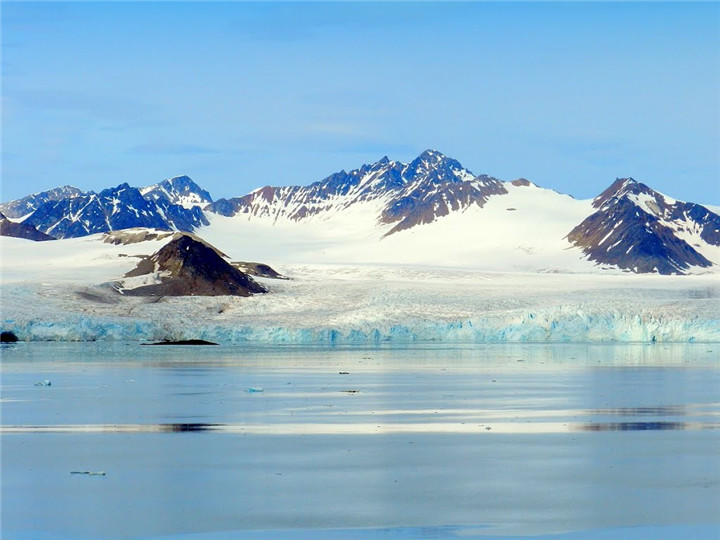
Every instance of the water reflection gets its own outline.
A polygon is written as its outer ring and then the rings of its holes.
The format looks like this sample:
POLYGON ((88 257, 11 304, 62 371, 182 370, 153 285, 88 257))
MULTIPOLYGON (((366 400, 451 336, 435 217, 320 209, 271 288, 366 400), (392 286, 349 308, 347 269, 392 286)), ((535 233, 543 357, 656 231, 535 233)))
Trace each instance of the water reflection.
POLYGON ((579 425, 577 429, 580 431, 658 431, 672 430, 707 429, 717 428, 717 425, 697 423, 677 422, 655 421, 651 422, 618 422, 596 423, 588 423, 579 425))
POLYGON ((478 435, 512 434, 519 435, 579 432, 638 431, 691 431, 720 429, 720 422, 681 422, 653 421, 649 422, 505 422, 480 423, 454 422, 370 423, 364 422, 342 423, 320 423, 316 422, 296 423, 246 424, 192 423, 132 424, 21 425, 0 426, 0 434, 37 433, 179 433, 218 433, 251 435, 380 435, 403 434, 455 434, 478 435))
POLYGON ((687 407, 675 405, 673 406, 654 406, 599 409, 590 412, 590 414, 620 416, 688 416, 687 407))

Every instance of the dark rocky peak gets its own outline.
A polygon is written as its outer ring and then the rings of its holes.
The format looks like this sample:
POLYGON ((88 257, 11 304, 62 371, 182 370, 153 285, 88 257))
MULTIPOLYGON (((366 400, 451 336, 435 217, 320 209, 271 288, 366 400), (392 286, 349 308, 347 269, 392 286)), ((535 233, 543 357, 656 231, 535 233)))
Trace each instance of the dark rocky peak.
POLYGON ((189 177, 184 175, 171 178, 150 186, 145 187, 140 190, 144 197, 154 200, 164 199, 173 204, 177 204, 188 207, 196 205, 200 206, 204 206, 213 202, 211 195, 197 184, 189 177))
POLYGON ((537 187, 537 185, 530 181, 525 178, 521 178, 511 181, 511 185, 518 187, 528 187, 532 186, 537 187))
POLYGON ((182 234, 171 241, 153 255, 140 262, 135 269, 125 275, 126 279, 154 274, 157 282, 149 285, 144 283, 137 287, 132 287, 132 280, 127 279, 116 285, 121 294, 136 296, 218 296, 222 295, 249 296, 256 293, 265 293, 267 289, 255 281, 250 276, 231 265, 217 249, 194 236, 182 234))
POLYGON ((628 178, 618 178, 604 191, 594 199, 592 204, 594 208, 599 208, 607 202, 624 196, 630 194, 638 195, 644 193, 656 197, 660 197, 660 194, 656 192, 643 183, 638 182, 629 176, 628 178))
POLYGON ((126 182, 124 182, 115 187, 108 188, 98 193, 99 197, 111 197, 115 195, 118 195, 124 192, 130 192, 131 195, 134 195, 133 191, 141 195, 137 188, 133 188, 126 182))
POLYGON ((116 187, 104 190, 99 193, 87 193, 80 196, 44 203, 24 221, 29 224, 48 234, 61 239, 136 227, 190 231, 201 224, 206 224, 207 220, 199 207, 186 208, 172 203, 163 198, 155 200, 143 197, 139 189, 124 183, 116 187))
POLYGON ((164 185, 173 186, 176 190, 180 191, 195 190, 201 189, 189 176, 185 175, 181 175, 179 176, 172 177, 169 179, 164 180, 159 184, 164 185))
POLYGON ((569 233, 568 239, 583 250, 590 259, 602 264, 610 264, 639 273, 656 272, 663 274, 683 273, 693 267, 708 267, 713 264, 702 254, 702 244, 720 245, 720 216, 700 205, 674 200, 631 178, 619 178, 593 201, 594 212, 569 233))
POLYGON ((447 157, 441 153, 435 150, 427 150, 422 153, 405 168, 403 176, 409 181, 422 180, 426 180, 433 183, 456 182, 473 177, 474 176, 470 171, 466 169, 456 160, 447 157))
POLYGON ((675 235, 676 224, 659 218, 640 209, 629 199, 620 197, 615 204, 604 205, 573 229, 568 236, 569 241, 582 249, 589 259, 601 264, 609 264, 638 273, 682 274, 691 267, 710 267, 712 263, 684 240, 675 235))
POLYGON ((20 199, 0 204, 0 210, 8 217, 12 219, 20 218, 33 212, 43 204, 52 201, 57 201, 84 195, 87 193, 73 186, 67 185, 45 191, 29 195, 20 199))
POLYGON ((113 204, 113 209, 112 213, 124 213, 144 210, 151 213, 157 212, 152 202, 145 199, 139 189, 131 186, 125 182, 113 188, 109 188, 101 191, 96 195, 94 194, 90 197, 97 197, 101 204, 113 204))

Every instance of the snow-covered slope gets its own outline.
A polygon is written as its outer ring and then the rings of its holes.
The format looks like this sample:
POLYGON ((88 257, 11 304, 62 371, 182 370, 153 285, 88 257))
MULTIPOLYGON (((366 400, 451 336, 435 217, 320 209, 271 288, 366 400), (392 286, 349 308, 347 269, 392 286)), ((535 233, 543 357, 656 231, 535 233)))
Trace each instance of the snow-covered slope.
POLYGON ((503 192, 488 197, 483 206, 472 205, 444 216, 437 216, 431 224, 421 224, 389 234, 396 225, 377 220, 385 201, 374 200, 357 202, 340 212, 319 215, 296 222, 285 219, 254 219, 240 213, 232 217, 210 215, 210 225, 199 229, 198 234, 223 250, 241 249, 247 258, 270 261, 313 263, 392 264, 474 268, 501 271, 522 271, 593 272, 599 271, 594 263, 586 260, 580 250, 572 247, 564 237, 571 228, 592 212, 591 201, 583 201, 526 183, 501 183, 503 192))
POLYGON ((496 270, 556 272, 627 271, 642 273, 678 273, 720 271, 720 217, 706 207, 670 199, 630 179, 620 179, 593 201, 581 201, 537 186, 524 179, 507 183, 485 175, 477 176, 441 153, 430 149, 408 164, 385 159, 349 172, 342 171, 309 186, 265 187, 239 198, 219 200, 206 208, 210 225, 198 232, 224 247, 239 238, 255 257, 278 257, 291 260, 343 262, 421 264, 473 267, 496 270))

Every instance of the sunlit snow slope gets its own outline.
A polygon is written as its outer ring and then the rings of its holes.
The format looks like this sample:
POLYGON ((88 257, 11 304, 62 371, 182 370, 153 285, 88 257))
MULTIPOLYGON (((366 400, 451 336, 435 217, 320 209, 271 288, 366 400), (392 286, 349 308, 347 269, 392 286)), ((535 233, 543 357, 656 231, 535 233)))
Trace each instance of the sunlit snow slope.
POLYGON ((298 222, 287 219, 252 217, 243 214, 227 217, 210 214, 210 225, 199 229, 198 234, 223 250, 241 250, 244 258, 286 262, 323 262, 359 264, 369 263, 461 267, 503 271, 559 272, 598 271, 597 264, 585 259, 580 249, 573 247, 565 237, 569 230, 593 211, 589 201, 581 201, 531 184, 518 186, 504 183, 508 192, 490 196, 484 206, 469 206, 464 210, 435 218, 433 222, 419 225, 387 235, 394 225, 379 222, 377 216, 385 201, 379 200, 356 203, 342 212, 315 215, 298 222))

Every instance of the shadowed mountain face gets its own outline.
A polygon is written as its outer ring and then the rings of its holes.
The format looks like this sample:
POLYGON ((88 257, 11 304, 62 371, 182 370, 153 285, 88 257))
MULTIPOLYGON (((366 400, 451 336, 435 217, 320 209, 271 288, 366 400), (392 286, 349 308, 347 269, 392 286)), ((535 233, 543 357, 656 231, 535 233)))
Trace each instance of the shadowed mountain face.
POLYGON ((24 223, 18 223, 8 220, 4 214, 0 213, 0 236, 16 237, 34 241, 42 241, 54 240, 56 239, 42 232, 31 226, 24 223))
POLYGON ((145 199, 157 201, 164 200, 170 204, 178 205, 188 208, 195 206, 205 206, 212 203, 212 198, 208 192, 200 187, 191 179, 187 176, 183 175, 166 180, 154 185, 139 189, 145 199))
POLYGON ((6 216, 12 219, 17 219, 30 214, 38 209, 39 207, 48 202, 72 198, 85 194, 83 191, 75 187, 66 185, 46 191, 35 193, 14 201, 0 204, 0 211, 6 216))
POLYGON ((632 179, 618 179, 593 201, 593 207, 598 209, 568 234, 568 240, 580 248, 592 260, 602 264, 611 264, 637 273, 656 272, 663 274, 683 273, 692 266, 709 267, 713 263, 695 249, 701 241, 714 246, 720 245, 720 216, 700 205, 672 200, 632 179))
POLYGON ((67 186, 2 205, 13 210, 14 215, 21 212, 30 213, 23 222, 57 238, 69 238, 130 228, 141 227, 169 230, 192 231, 208 222, 199 205, 211 201, 208 194, 186 177, 177 177, 140 190, 125 183, 98 193, 81 191, 67 186))
POLYGON ((229 264, 216 249, 188 235, 182 235, 167 244, 152 256, 140 262, 134 270, 126 274, 126 278, 136 278, 149 275, 151 283, 144 281, 137 287, 131 288, 131 280, 125 280, 119 289, 122 294, 134 296, 218 296, 222 295, 249 296, 253 294, 268 292, 265 288, 243 272, 229 264))

